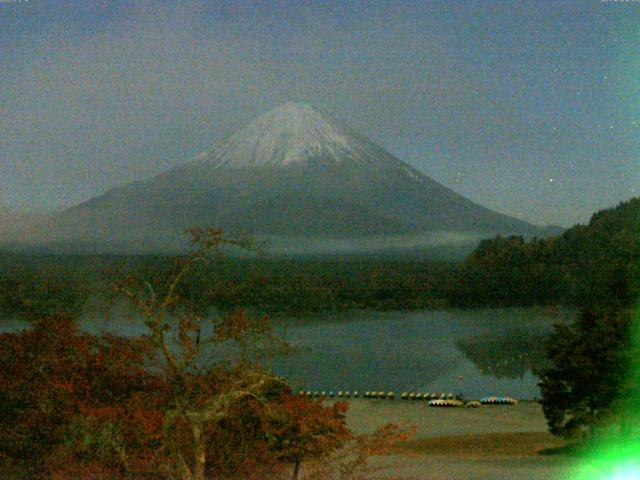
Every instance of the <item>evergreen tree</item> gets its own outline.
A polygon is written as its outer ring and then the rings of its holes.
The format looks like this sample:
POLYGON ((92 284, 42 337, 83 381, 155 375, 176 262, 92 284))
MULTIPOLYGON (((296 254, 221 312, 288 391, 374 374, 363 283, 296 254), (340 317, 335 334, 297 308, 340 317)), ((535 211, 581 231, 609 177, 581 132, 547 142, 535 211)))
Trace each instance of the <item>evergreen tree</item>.
POLYGON ((557 325, 548 345, 548 355, 551 366, 541 372, 542 405, 550 430, 554 434, 567 437, 582 434, 594 434, 598 426, 615 418, 621 421, 619 408, 634 388, 633 371, 628 368, 640 352, 631 339, 632 316, 629 310, 603 310, 589 309, 581 312, 577 320, 571 326, 557 325))

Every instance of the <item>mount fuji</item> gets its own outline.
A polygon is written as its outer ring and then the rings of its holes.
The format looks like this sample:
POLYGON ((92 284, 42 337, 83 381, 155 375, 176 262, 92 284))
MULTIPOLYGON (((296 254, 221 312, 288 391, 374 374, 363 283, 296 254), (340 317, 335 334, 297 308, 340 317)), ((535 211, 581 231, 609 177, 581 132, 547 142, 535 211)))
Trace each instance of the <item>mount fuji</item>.
POLYGON ((107 249, 129 245, 139 250, 172 248, 178 245, 185 229, 195 225, 207 225, 219 227, 230 233, 243 232, 272 239, 283 239, 295 250, 295 245, 324 244, 372 246, 382 241, 385 248, 406 244, 407 239, 432 238, 437 233, 458 237, 480 238, 497 234, 546 235, 545 229, 491 210, 473 202, 425 175, 358 133, 331 114, 308 104, 288 102, 262 115, 233 135, 222 146, 201 154, 184 164, 148 180, 124 185, 67 210, 57 216, 51 228, 55 238, 70 242, 93 242, 107 249))

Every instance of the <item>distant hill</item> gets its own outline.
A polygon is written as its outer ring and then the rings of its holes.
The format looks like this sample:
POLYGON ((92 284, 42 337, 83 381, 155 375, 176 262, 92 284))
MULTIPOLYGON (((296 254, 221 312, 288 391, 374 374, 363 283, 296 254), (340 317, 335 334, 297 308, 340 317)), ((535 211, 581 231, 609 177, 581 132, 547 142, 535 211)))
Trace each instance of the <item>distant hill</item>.
POLYGON ((26 240, 31 240, 35 237, 42 237, 42 225, 47 223, 50 218, 50 214, 35 212, 25 212, 14 209, 4 204, 0 204, 0 246, 8 244, 14 244, 22 243, 26 240))
POLYGON ((219 147, 204 153, 187 163, 148 180, 119 187, 61 213, 47 228, 47 239, 62 245, 101 245, 103 249, 166 250, 180 247, 185 229, 195 225, 213 225, 230 233, 243 232, 271 239, 285 252, 307 248, 311 244, 320 245, 318 252, 330 250, 332 245, 347 245, 352 251, 394 248, 395 238, 399 248, 413 240, 427 247, 434 234, 472 245, 481 238, 497 235, 547 236, 551 231, 494 211, 472 202, 398 159, 330 114, 307 104, 289 102, 259 117, 219 147))
POLYGON ((464 306, 495 305, 565 304, 587 306, 592 304, 631 305, 637 300, 640 290, 640 198, 634 198, 615 207, 595 213, 587 225, 577 225, 569 229, 561 235, 544 240, 525 241, 522 237, 501 237, 482 241, 476 249, 464 262, 450 281, 448 295, 453 305, 464 306))

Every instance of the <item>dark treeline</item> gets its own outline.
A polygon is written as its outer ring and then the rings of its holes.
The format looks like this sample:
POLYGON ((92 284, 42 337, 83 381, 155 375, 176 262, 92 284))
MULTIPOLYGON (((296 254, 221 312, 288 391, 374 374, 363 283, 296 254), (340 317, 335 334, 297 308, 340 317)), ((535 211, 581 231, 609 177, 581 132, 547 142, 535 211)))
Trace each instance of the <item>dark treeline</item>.
MULTIPOLYGON (((499 237, 483 241, 462 263, 434 262, 415 256, 378 258, 373 256, 322 258, 224 258, 196 268, 181 287, 180 295, 204 308, 212 306, 224 309, 242 306, 264 312, 293 314, 356 308, 369 308, 386 310, 452 307, 487 307, 549 305, 568 305, 582 308, 594 304, 629 305, 638 295, 637 283, 639 263, 640 199, 635 199, 611 209, 595 213, 588 225, 575 226, 558 237, 526 241, 520 237, 499 237)), ((117 282, 132 276, 157 281, 170 278, 176 267, 174 258, 156 255, 57 255, 5 253, 0 255, 0 315, 37 318, 60 313, 77 314, 92 294, 106 295, 117 282)))
MULTIPOLYGON (((329 259, 254 259, 222 258, 217 261, 196 266, 180 287, 179 295, 203 308, 214 307, 228 309, 244 306, 263 312, 292 314, 355 308, 396 309, 414 309, 444 306, 447 280, 453 268, 453 264, 395 259, 380 260, 371 258, 329 259)), ((163 256, 49 255, 6 254, 0 254, 0 312, 3 316, 33 319, 64 313, 77 315, 91 295, 98 295, 107 302, 117 282, 131 277, 144 278, 158 282, 169 279, 176 266, 176 259, 163 256)))
POLYGON ((486 306, 519 306, 560 304, 583 307, 608 305, 612 307, 630 305, 638 296, 637 282, 639 271, 640 245, 638 237, 640 230, 640 199, 633 199, 614 208, 601 211, 593 215, 588 225, 580 225, 573 227, 560 236, 545 240, 535 239, 527 242, 520 237, 498 238, 482 241, 475 251, 457 268, 449 281, 446 296, 451 306, 463 307, 486 306))
POLYGON ((509 375, 511 368, 519 363, 487 358, 485 346, 492 341, 496 351, 508 351, 507 345, 513 345, 522 366, 530 359, 541 380, 542 405, 551 433, 567 437, 592 440, 612 432, 611 424, 617 424, 621 437, 611 436, 607 441, 611 444, 640 439, 640 418, 637 407, 640 396, 640 371, 637 363, 640 353, 636 306, 640 289, 640 199, 636 198, 612 208, 595 213, 588 224, 575 226, 560 236, 544 240, 535 239, 527 242, 517 237, 486 240, 455 270, 449 280, 446 297, 450 305, 463 307, 562 304, 576 306, 578 311, 575 321, 570 324, 557 324, 547 341, 542 338, 531 344, 512 335, 507 339, 474 339, 459 346, 477 365, 490 367, 493 374, 509 375))

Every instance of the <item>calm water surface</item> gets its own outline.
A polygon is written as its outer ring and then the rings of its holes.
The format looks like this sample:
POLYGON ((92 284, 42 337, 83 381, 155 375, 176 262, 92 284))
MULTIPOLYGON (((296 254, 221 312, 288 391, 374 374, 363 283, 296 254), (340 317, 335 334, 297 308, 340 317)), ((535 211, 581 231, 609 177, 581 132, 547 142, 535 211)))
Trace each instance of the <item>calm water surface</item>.
MULTIPOLYGON (((539 348, 540 338, 551 331, 553 323, 570 321, 574 313, 563 309, 533 309, 432 310, 413 312, 392 312, 360 311, 337 314, 312 316, 304 320, 285 318, 276 320, 277 327, 297 349, 294 353, 273 360, 272 367, 275 372, 288 378, 295 389, 335 391, 342 390, 406 391, 460 393, 471 399, 487 395, 507 395, 519 398, 539 397, 538 379, 526 366, 517 368, 501 378, 486 373, 492 368, 486 364, 480 365, 486 351, 486 362, 496 362, 496 348, 500 349, 497 361, 506 361, 515 354, 508 348, 511 337, 520 339, 517 353, 523 353, 522 339, 531 336, 532 344, 524 350, 539 348), (472 361, 460 348, 460 341, 471 342, 476 354, 472 361), (501 339, 496 346, 495 339, 501 339)), ((121 323, 112 321, 106 324, 95 316, 85 316, 82 321, 83 328, 93 333, 106 330, 123 335, 134 335, 144 333, 144 327, 139 323, 121 323)), ((15 331, 25 327, 24 322, 6 321, 0 328, 4 331, 15 331)))
POLYGON ((273 365, 275 371, 287 377, 296 388, 314 390, 351 390, 443 392, 463 393, 467 398, 476 398, 487 395, 509 395, 518 398, 533 398, 539 396, 538 379, 530 370, 514 369, 510 378, 499 378, 486 374, 460 350, 457 344, 460 340, 477 340, 476 350, 482 353, 486 343, 487 358, 494 359, 496 344, 486 339, 503 339, 500 345, 504 350, 504 360, 513 353, 508 350, 509 337, 523 339, 523 334, 530 334, 533 342, 540 343, 540 337, 552 331, 552 323, 569 321, 573 313, 567 310, 519 309, 496 309, 498 310, 394 312, 357 312, 335 316, 325 316, 289 326, 287 338, 303 350, 295 354, 276 360, 273 365))

